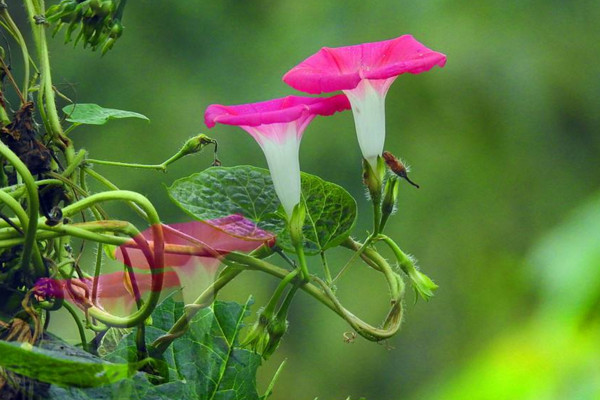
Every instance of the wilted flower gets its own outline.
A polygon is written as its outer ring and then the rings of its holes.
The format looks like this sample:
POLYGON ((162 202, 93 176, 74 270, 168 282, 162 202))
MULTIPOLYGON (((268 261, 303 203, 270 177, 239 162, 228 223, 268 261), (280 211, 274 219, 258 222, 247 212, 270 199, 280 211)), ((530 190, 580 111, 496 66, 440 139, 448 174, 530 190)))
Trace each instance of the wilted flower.
MULTIPOLYGON (((205 221, 197 221, 177 224, 163 225, 164 239, 164 264, 167 269, 158 273, 162 275, 163 289, 179 288, 191 284, 190 279, 200 271, 207 271, 214 274, 223 256, 233 251, 250 252, 264 245, 270 246, 274 244, 274 236, 258 227, 252 222, 239 215, 231 215, 226 217, 205 221)), ((136 292, 141 296, 152 291, 152 274, 138 271, 131 276, 127 270, 99 275, 97 279, 97 293, 93 295, 94 277, 64 279, 42 278, 37 281, 34 290, 36 295, 43 299, 59 298, 64 299, 85 310, 93 305, 101 307, 122 300, 127 308, 136 302, 136 292)), ((117 249, 115 256, 126 265, 139 269, 149 269, 151 264, 137 244, 140 240, 145 241, 153 249, 152 234, 152 227, 117 249)))

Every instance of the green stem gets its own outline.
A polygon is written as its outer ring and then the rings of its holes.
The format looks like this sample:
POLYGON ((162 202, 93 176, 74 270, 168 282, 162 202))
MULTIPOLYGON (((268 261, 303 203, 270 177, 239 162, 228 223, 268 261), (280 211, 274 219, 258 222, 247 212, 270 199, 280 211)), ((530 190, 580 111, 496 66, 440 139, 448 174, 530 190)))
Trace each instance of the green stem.
POLYGON ((300 283, 295 283, 286 295, 280 308, 277 313, 277 315, 276 319, 280 320, 284 320, 287 319, 287 316, 289 308, 294 297, 297 291, 300 287, 300 283))
POLYGON ((28 100, 29 87, 30 71, 30 59, 28 49, 25 40, 17 26, 12 19, 3 0, 2 3, 2 7, 0 7, 0 15, 4 20, 9 28, 8 30, 13 36, 15 40, 21 49, 23 57, 23 69, 24 77, 23 75, 24 83, 22 89, 22 93, 24 101, 28 100))
MULTIPOLYGON (((17 184, 0 188, 0 191, 8 192, 13 198, 17 198, 21 197, 23 193, 26 189, 26 185, 22 184, 17 184)), ((63 185, 62 181, 58 179, 41 179, 43 180, 38 180, 34 182, 37 187, 45 185, 54 185, 56 186, 63 185)))
POLYGON ((299 271, 296 269, 288 274, 288 275, 281 280, 272 296, 262 312, 262 313, 266 318, 270 319, 273 317, 275 309, 285 289, 290 282, 297 276, 299 271))
MULTIPOLYGON (((84 172, 111 190, 116 191, 120 190, 119 188, 103 176, 92 169, 88 167, 83 168, 84 172)), ((128 205, 139 215, 146 220, 147 217, 143 209, 134 203, 128 202, 128 205)))
MULTIPOLYGON (((17 200, 16 200, 8 194, 0 190, 0 201, 5 204, 14 212, 22 227, 29 226, 29 218, 26 212, 21 206, 17 200)), ((45 270, 45 266, 38 248, 34 241, 32 250, 33 252, 34 262, 39 273, 45 270)), ((20 235, 21 234, 15 231, 15 233, 20 235)))
POLYGON ((379 197, 378 199, 372 198, 373 204, 373 210, 374 219, 373 223, 374 229, 374 234, 379 233, 381 229, 381 218, 382 214, 381 209, 381 200, 379 197))
POLYGON ((92 164, 105 165, 128 168, 151 169, 159 170, 165 172, 166 172, 168 166, 178 160, 185 156, 199 152, 207 145, 212 144, 215 146, 215 154, 216 152, 217 144, 216 140, 210 138, 204 134, 200 134, 187 140, 185 144, 171 157, 160 164, 149 164, 129 163, 105 160, 89 159, 87 161, 92 164))
POLYGON ((296 253, 298 258, 301 275, 304 282, 308 282, 310 280, 310 276, 307 265, 303 245, 298 243, 293 244, 295 245, 296 253))
MULTIPOLYGON (((363 253, 365 250, 371 243, 373 240, 374 236, 372 233, 363 244, 358 247, 353 246, 356 242, 349 237, 342 243, 342 246, 355 250, 355 253, 351 257, 341 269, 332 281, 334 283, 343 276, 343 275, 347 270, 351 264, 355 261, 358 256, 363 257, 363 253)), ((372 266, 374 265, 368 264, 372 266)), ((374 268, 378 270, 378 268, 374 268)))
POLYGON ((413 261, 410 257, 406 255, 392 239, 384 235, 380 235, 379 239, 384 241, 392 250, 401 268, 409 277, 417 295, 419 295, 427 301, 434 296, 434 292, 438 287, 428 276, 417 270, 413 261))
MULTIPOLYGON (((132 327, 144 322, 150 315, 158 303, 162 287, 164 275, 164 239, 162 227, 158 215, 151 202, 143 196, 134 192, 121 190, 94 194, 68 206, 63 209, 63 215, 68 216, 90 207, 97 203, 112 200, 121 200, 135 203, 143 209, 152 230, 154 250, 153 254, 147 242, 139 234, 132 237, 139 248, 143 251, 150 266, 151 276, 151 283, 150 294, 143 306, 134 313, 126 317, 115 316, 94 306, 87 309, 90 315, 107 325, 119 327, 132 327)), ((94 223, 101 226, 104 221, 95 221, 94 223)))
POLYGON ((62 173, 62 174, 65 178, 69 179, 76 169, 81 163, 84 159, 87 153, 86 151, 82 149, 75 155, 70 163, 67 167, 62 173))
MULTIPOLYGON (((302 284, 301 289, 332 310, 347 322, 362 336, 371 341, 379 341, 393 336, 399 329, 401 322, 402 311, 401 302, 392 299, 392 305, 389 313, 384 323, 384 328, 377 328, 363 321, 342 306, 330 289, 327 284, 318 278, 313 276, 312 280, 316 281, 320 286, 323 286, 323 291, 311 283, 302 284)), ((252 270, 258 270, 282 279, 288 275, 289 271, 266 262, 238 252, 231 252, 222 260, 227 264, 232 262, 252 270)))
POLYGON ((113 161, 92 159, 87 159, 86 162, 91 164, 102 165, 131 168, 146 169, 150 169, 159 170, 164 172, 168 168, 163 164, 153 164, 155 165, 133 163, 129 163, 113 161))
MULTIPOLYGON (((21 266, 24 271, 28 269, 31 258, 32 250, 36 247, 35 244, 39 205, 39 201, 37 189, 34 179, 27 167, 19 158, 16 154, 9 149, 4 143, 0 142, 0 153, 8 162, 12 164, 17 172, 22 178, 27 190, 28 198, 28 205, 27 210, 29 219, 27 224, 25 240, 23 249, 21 266)), ((42 262, 40 265, 40 260, 35 260, 36 272, 36 276, 43 276, 45 269, 42 262)))
POLYGON ((368 257, 366 253, 368 253, 361 243, 356 241, 349 237, 345 241, 341 243, 341 246, 354 251, 354 252, 361 251, 360 257, 364 262, 372 268, 378 271, 382 271, 381 270, 377 263, 376 263, 368 257))
POLYGON ((91 298, 92 304, 96 305, 98 289, 100 272, 102 266, 103 252, 103 243, 98 243, 96 258, 94 273, 94 277, 91 298))
POLYGON ((64 144, 66 148, 71 148, 70 153, 64 153, 68 164, 70 164, 73 156, 73 150, 69 139, 64 136, 62 128, 56 107, 54 92, 52 81, 48 48, 44 24, 38 22, 36 17, 44 16, 44 0, 24 0, 30 22, 32 27, 33 37, 37 50, 39 60, 40 76, 40 85, 39 110, 44 108, 48 131, 54 139, 58 139, 64 144))
MULTIPOLYGON (((107 244, 119 246, 129 242, 129 238, 97 233, 94 231, 99 231, 125 234, 131 236, 135 236, 134 232, 138 232, 132 225, 127 222, 119 221, 112 221, 96 221, 83 224, 79 224, 50 226, 40 225, 41 230, 38 234, 38 239, 45 240, 71 236, 86 240, 107 244), (97 223, 102 223, 105 225, 91 225, 97 223)), ((7 231, 3 230, 0 234, 0 248, 6 248, 18 245, 23 244, 24 240, 15 230, 7 231)))
POLYGON ((401 268, 406 272, 409 269, 414 269, 413 263, 410 259, 391 238, 385 235, 381 234, 378 237, 378 239, 383 241, 392 251, 401 268))
POLYGON ((70 313, 74 320, 77 326, 81 342, 82 348, 84 351, 88 351, 88 346, 83 325, 76 312, 73 307, 66 302, 63 302, 63 307, 70 313))
POLYGON ((151 344, 151 355, 155 357, 163 353, 174 340, 182 335, 187 331, 188 323, 196 314, 200 310, 210 305, 218 292, 228 283, 240 274, 244 270, 239 268, 226 267, 221 273, 218 279, 212 284, 190 305, 184 307, 184 314, 180 317, 166 334, 159 337, 151 344))
POLYGON ((326 282, 330 285, 334 284, 333 283, 332 277, 324 251, 323 250, 320 254, 321 259, 323 267, 326 280, 326 282))

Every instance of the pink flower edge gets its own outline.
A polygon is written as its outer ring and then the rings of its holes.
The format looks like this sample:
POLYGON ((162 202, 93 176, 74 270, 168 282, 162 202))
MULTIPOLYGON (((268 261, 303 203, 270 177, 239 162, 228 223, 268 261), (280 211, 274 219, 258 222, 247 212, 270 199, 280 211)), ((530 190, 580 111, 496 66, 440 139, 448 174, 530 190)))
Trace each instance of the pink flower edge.
POLYGON ((308 115, 316 115, 327 116, 342 111, 350 109, 350 104, 345 95, 338 95, 330 97, 320 98, 298 96, 290 96, 261 102, 228 106, 216 104, 210 105, 205 112, 205 125, 211 129, 217 123, 240 126, 248 126, 252 127, 277 123, 285 123, 294 121, 308 115))
MULTIPOLYGON (((251 221, 239 214, 235 214, 216 219, 163 225, 163 231, 165 248, 164 253, 164 266, 169 267, 181 267, 187 265, 196 258, 198 262, 207 268, 212 269, 220 264, 219 258, 232 251, 250 252, 264 245, 271 247, 275 242, 275 235, 259 228, 251 221)), ((133 268, 149 269, 148 261, 133 239, 117 249, 116 258, 133 268)), ((140 233, 140 238, 152 244, 152 227, 140 233)))
POLYGON ((295 89, 308 93, 314 94, 353 89, 364 79, 378 80, 391 78, 405 73, 418 74, 429 70, 435 66, 443 67, 446 62, 446 55, 433 51, 419 42, 411 35, 404 35, 397 38, 388 40, 334 48, 325 47, 303 61, 284 75, 283 81, 295 89))

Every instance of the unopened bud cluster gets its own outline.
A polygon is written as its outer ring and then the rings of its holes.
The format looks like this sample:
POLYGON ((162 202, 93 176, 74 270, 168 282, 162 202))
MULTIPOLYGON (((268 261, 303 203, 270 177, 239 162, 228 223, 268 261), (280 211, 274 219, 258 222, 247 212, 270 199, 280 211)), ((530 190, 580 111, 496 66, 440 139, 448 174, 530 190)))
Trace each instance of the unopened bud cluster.
POLYGON ((55 35, 62 27, 67 26, 65 37, 65 42, 70 42, 74 32, 80 29, 75 39, 75 45, 82 41, 84 47, 90 46, 94 51, 100 47, 103 54, 111 49, 118 38, 122 35, 123 27, 120 21, 122 16, 123 8, 121 5, 122 0, 63 0, 58 4, 48 8, 45 21, 56 24, 53 34, 55 35))

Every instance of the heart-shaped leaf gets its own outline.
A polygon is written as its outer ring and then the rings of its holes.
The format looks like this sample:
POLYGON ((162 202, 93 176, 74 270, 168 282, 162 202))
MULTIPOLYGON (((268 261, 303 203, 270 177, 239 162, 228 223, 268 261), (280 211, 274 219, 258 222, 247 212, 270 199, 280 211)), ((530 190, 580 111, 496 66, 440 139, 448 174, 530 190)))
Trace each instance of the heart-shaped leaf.
MULTIPOLYGON (((128 399, 143 400, 158 399, 205 400, 259 400, 256 385, 256 372, 261 363, 261 356, 239 346, 239 335, 253 300, 249 299, 245 304, 215 301, 212 305, 201 310, 189 321, 189 328, 184 335, 176 339, 164 353, 159 363, 163 364, 168 381, 151 384, 146 373, 137 373, 131 378, 100 387, 86 388, 51 386, 44 398, 65 400, 128 399)), ((180 316, 184 314, 184 303, 175 301, 172 295, 163 301, 152 313, 152 325, 146 327, 146 339, 151 341, 167 333, 180 316)), ((106 355, 104 359, 118 364, 107 365, 125 365, 136 357, 137 352, 135 344, 136 330, 121 339, 113 352, 106 355)), ((77 375, 78 370, 70 370, 69 375, 77 375)))
POLYGON ((149 120, 146 116, 135 112, 106 108, 104 108, 96 104, 72 104, 64 107, 63 111, 67 116, 66 120, 70 122, 78 124, 99 125, 103 125, 111 119, 134 118, 149 120))
MULTIPOLYGON (((197 219, 204 220, 218 218, 233 214, 241 214, 256 223, 260 228, 277 234, 277 244, 288 251, 294 251, 286 227, 286 219, 279 202, 268 170, 249 166, 237 166, 235 167, 214 167, 178 180, 168 190, 171 199, 186 212, 197 219)), ((343 188, 313 175, 302 173, 302 200, 306 204, 307 216, 303 230, 305 238, 305 250, 307 254, 315 254, 337 245, 349 236, 357 217, 356 202, 343 188)))

